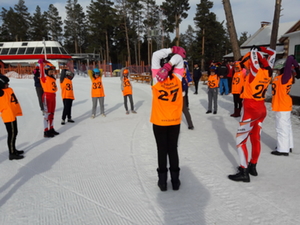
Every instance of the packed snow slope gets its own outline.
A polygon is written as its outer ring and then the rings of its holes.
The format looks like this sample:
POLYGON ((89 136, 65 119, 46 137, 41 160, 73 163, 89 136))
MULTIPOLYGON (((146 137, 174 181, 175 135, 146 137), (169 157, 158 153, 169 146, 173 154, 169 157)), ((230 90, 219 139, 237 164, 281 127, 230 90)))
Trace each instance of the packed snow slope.
POLYGON ((267 225, 293 225, 300 224, 300 182, 299 167, 300 163, 299 118, 292 116, 295 147, 289 156, 275 156, 270 154, 276 146, 276 136, 274 114, 270 109, 270 103, 266 103, 268 115, 264 122, 261 138, 262 152, 257 166, 258 177, 251 176, 251 183, 233 182, 226 177, 236 172, 238 157, 235 146, 235 137, 239 118, 229 117, 233 110, 232 95, 218 97, 218 114, 205 114, 207 107, 206 86, 201 84, 199 94, 193 95, 193 86, 189 90, 190 111, 195 128, 189 131, 184 116, 182 122, 178 148, 180 157, 181 179, 182 184, 179 191, 173 191, 169 179, 167 192, 161 192, 157 185, 157 163, 156 146, 151 124, 149 120, 151 108, 151 88, 149 84, 133 82, 133 97, 137 114, 125 115, 119 77, 105 77, 103 81, 105 90, 105 105, 106 117, 99 116, 99 105, 96 118, 91 118, 92 101, 90 95, 90 79, 86 77, 76 76, 73 81, 75 96, 72 111, 75 123, 60 124, 63 107, 59 89, 56 99, 55 128, 61 134, 53 138, 43 138, 43 117, 39 107, 32 79, 11 79, 10 85, 14 90, 22 107, 24 116, 18 118, 19 133, 17 139, 17 149, 25 151, 25 159, 9 161, 6 142, 7 134, 3 122, 0 126, 0 224, 7 225, 146 225, 267 225))

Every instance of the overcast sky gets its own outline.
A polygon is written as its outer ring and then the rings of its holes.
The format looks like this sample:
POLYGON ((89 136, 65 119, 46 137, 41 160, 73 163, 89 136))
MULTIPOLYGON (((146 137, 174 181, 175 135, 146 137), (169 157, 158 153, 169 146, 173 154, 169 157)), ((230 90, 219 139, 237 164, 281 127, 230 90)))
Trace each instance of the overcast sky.
MULTIPOLYGON (((230 0, 233 12, 235 25, 238 36, 243 32, 247 31, 251 35, 255 33, 260 27, 260 23, 263 21, 272 22, 274 14, 275 0, 230 0)), ((290 0, 288 1, 282 1, 282 9, 281 15, 280 22, 287 22, 296 21, 300 20, 299 9, 300 4, 300 0, 290 0)), ((200 0, 189 0, 190 5, 189 16, 184 20, 180 26, 180 33, 184 33, 189 25, 194 27, 194 23, 193 18, 194 18, 197 6, 196 5, 200 3, 200 0)), ((41 7, 42 11, 48 10, 49 5, 49 1, 31 0, 25 0, 25 5, 27 6, 30 13, 34 13, 37 5, 41 7)), ((225 15, 223 7, 222 0, 211 0, 214 4, 213 8, 210 10, 217 15, 217 19, 220 23, 225 20, 225 15)), ((67 0, 54 0, 52 4, 59 10, 60 15, 64 20, 65 16, 65 7, 67 0)), ((19 0, 1 0, 1 7, 8 9, 18 3, 19 0)), ((81 4, 84 10, 86 10, 86 6, 90 4, 91 0, 78 0, 79 4, 81 4)), ((162 0, 155 0, 159 6, 162 2, 162 0)))

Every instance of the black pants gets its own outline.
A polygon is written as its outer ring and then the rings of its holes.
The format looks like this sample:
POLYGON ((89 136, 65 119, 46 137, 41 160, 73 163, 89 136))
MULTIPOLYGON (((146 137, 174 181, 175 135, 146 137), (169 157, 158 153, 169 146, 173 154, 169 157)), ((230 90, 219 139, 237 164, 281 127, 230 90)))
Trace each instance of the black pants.
POLYGON ((177 147, 179 134, 180 130, 180 123, 179 125, 167 126, 160 126, 153 124, 153 130, 156 141, 157 146, 158 158, 158 169, 162 172, 167 171, 167 157, 169 157, 169 162, 171 172, 172 171, 178 171, 179 167, 179 160, 177 147))
POLYGON ((195 93, 198 93, 198 85, 200 78, 201 77, 197 78, 199 77, 195 77, 193 78, 195 87, 195 93))
POLYGON ((71 116, 71 111, 73 99, 63 99, 63 103, 64 107, 63 109, 62 120, 65 120, 67 116, 68 120, 69 119, 73 118, 71 116))
POLYGON ((9 151, 9 154, 14 154, 16 147, 15 148, 16 138, 18 133, 17 122, 17 118, 15 121, 11 122, 9 122, 5 123, 6 128, 8 135, 7 139, 7 143, 9 151))
POLYGON ((124 106, 126 110, 127 111, 128 111, 127 98, 129 98, 131 109, 132 110, 134 110, 133 99, 132 95, 127 95, 125 96, 124 97, 124 106))
POLYGON ((41 110, 44 111, 44 107, 42 99, 43 94, 43 90, 42 87, 36 87, 36 92, 38 99, 39 105, 41 110))
POLYGON ((188 99, 186 95, 183 97, 183 112, 185 116, 187 123, 188 123, 188 127, 193 127, 193 125, 190 113, 189 112, 187 105, 187 100, 188 102, 187 98, 188 99))
POLYGON ((240 94, 233 94, 234 106, 235 109, 241 109, 242 107, 242 100, 244 100, 240 98, 240 94))

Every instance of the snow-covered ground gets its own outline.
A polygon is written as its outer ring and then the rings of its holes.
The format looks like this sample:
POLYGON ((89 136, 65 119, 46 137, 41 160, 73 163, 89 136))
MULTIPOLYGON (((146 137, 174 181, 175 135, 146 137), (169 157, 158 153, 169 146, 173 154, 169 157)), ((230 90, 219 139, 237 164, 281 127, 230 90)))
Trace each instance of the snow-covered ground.
POLYGON ((266 103, 268 110, 268 115, 263 125, 262 138, 262 152, 257 168, 259 176, 251 178, 251 183, 232 182, 226 175, 235 173, 238 165, 238 157, 235 146, 235 135, 239 119, 228 116, 233 112, 232 95, 220 96, 218 101, 219 107, 217 115, 206 114, 207 104, 206 86, 200 84, 199 95, 194 95, 192 86, 189 93, 190 109, 195 129, 188 130, 184 115, 179 140, 179 149, 182 184, 179 191, 173 191, 169 180, 167 192, 161 192, 157 186, 157 160, 155 139, 152 130, 152 125, 149 121, 151 105, 151 90, 149 84, 133 82, 133 96, 137 114, 125 115, 119 77, 104 78, 106 118, 99 116, 99 110, 96 118, 90 118, 92 105, 90 94, 90 79, 77 76, 73 81, 76 100, 72 103, 74 124, 61 125, 62 103, 59 90, 57 94, 57 107, 55 115, 55 128, 61 134, 51 139, 43 138, 43 117, 39 107, 32 79, 11 79, 10 85, 14 90, 21 104, 24 116, 18 118, 19 133, 17 139, 17 148, 25 151, 25 159, 9 161, 5 127, 1 121, 0 131, 0 224, 7 225, 119 225, 173 225, 177 224, 188 225, 253 225, 257 224, 284 225, 300 224, 300 180, 299 169, 300 161, 299 118, 292 116, 295 147, 288 157, 270 155, 276 144, 276 137, 274 115, 270 108, 270 103, 266 103))

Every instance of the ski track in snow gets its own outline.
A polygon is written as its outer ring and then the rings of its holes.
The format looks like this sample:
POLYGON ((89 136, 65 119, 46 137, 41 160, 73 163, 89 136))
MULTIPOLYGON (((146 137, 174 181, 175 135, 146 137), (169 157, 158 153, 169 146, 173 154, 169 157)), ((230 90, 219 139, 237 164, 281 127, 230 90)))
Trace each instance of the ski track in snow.
POLYGON ((218 115, 205 114, 207 105, 206 87, 199 82, 199 95, 193 95, 193 86, 189 92, 190 111, 195 129, 189 131, 183 114, 178 145, 181 171, 180 177, 182 184, 180 190, 173 192, 169 177, 168 182, 168 191, 162 193, 157 186, 157 151, 151 124, 149 120, 151 108, 151 87, 147 84, 133 82, 133 97, 137 114, 125 114, 119 78, 104 78, 106 118, 100 116, 98 104, 96 118, 91 119, 90 79, 86 77, 76 76, 73 81, 75 96, 72 109, 74 124, 60 125, 62 109, 60 89, 57 94, 57 104, 55 116, 55 127, 61 134, 51 139, 45 139, 42 134, 43 126, 32 79, 17 80, 12 78, 10 83, 20 101, 24 115, 18 118, 19 133, 16 146, 25 150, 25 159, 18 161, 8 161, 7 156, 5 127, 0 124, 0 146, 5 146, 0 149, 0 194, 0 224, 8 225, 23 224, 33 224, 46 225, 50 224, 77 225, 85 224, 156 225, 164 224, 201 225, 236 225, 285 224, 289 225, 300 224, 300 217, 298 208, 300 200, 299 189, 300 182, 298 173, 300 160, 299 141, 300 122, 296 116, 292 116, 295 147, 289 157, 278 157, 270 155, 276 144, 276 136, 274 116, 270 109, 270 103, 266 103, 268 115, 263 124, 261 156, 258 165, 258 177, 251 176, 251 183, 238 183, 230 181, 226 175, 236 173, 238 157, 235 147, 235 133, 238 126, 238 119, 229 116, 233 109, 232 95, 226 96, 218 96, 218 115))

